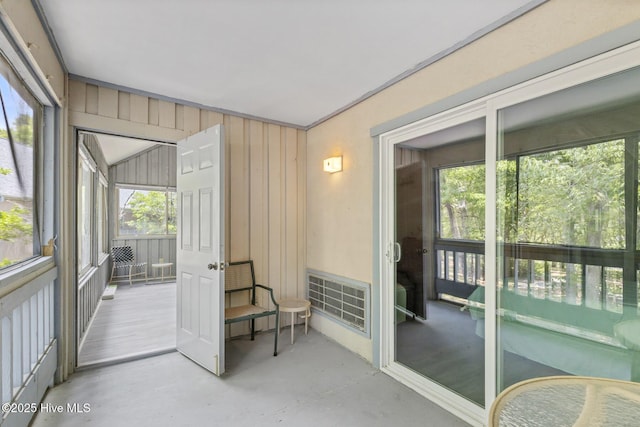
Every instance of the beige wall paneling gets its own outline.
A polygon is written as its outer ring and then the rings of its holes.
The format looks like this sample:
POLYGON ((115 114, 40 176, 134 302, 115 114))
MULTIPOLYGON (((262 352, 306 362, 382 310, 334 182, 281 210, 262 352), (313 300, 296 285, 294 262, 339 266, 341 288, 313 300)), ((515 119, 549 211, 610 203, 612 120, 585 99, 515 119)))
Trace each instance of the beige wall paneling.
POLYGON ((229 245, 227 249, 227 259, 233 261, 249 259, 250 254, 249 245, 250 180, 249 171, 249 146, 245 132, 245 120, 237 117, 228 116, 227 124, 225 128, 228 142, 228 161, 227 165, 228 173, 229 203, 226 210, 226 214, 229 218, 229 245))
POLYGON ((298 268, 298 258, 299 254, 297 242, 298 242, 297 228, 298 216, 298 179, 297 160, 298 156, 297 147, 297 130, 290 128, 283 128, 283 145, 284 169, 285 175, 283 180, 284 188, 284 217, 283 224, 285 228, 284 232, 285 244, 283 256, 284 263, 283 268, 284 275, 283 279, 281 297, 284 298, 295 298, 299 296, 299 292, 297 284, 298 268))
POLYGON ((298 297, 303 298, 307 298, 306 270, 306 239, 307 235, 306 222, 306 217, 307 213, 306 208, 307 168, 308 170, 307 160, 307 149, 306 132, 298 129, 297 134, 297 175, 298 179, 297 216, 297 231, 298 243, 297 250, 299 255, 297 260, 298 264, 297 268, 298 274, 297 282, 298 290, 298 297))
POLYGON ((69 97, 68 108, 73 111, 76 111, 84 113, 86 110, 86 84, 75 80, 69 80, 69 97))
POLYGON ((180 104, 176 104, 175 111, 175 125, 176 129, 184 130, 184 111, 185 107, 184 106, 180 104))
POLYGON ((176 105, 171 102, 160 100, 158 101, 159 111, 159 126, 166 128, 172 128, 172 129, 176 127, 176 105))
POLYGON ((66 98, 66 75, 51 45, 47 34, 41 24, 31 2, 27 2, 23 0, 2 0, 0 7, 6 14, 19 34, 28 50, 27 56, 30 56, 29 60, 33 62, 36 70, 50 87, 55 94, 57 99, 63 102, 66 98))
POLYGON ((130 94, 130 120, 134 122, 148 124, 149 114, 149 99, 148 97, 135 94, 130 94))
POLYGON ((159 100, 157 99, 150 98, 149 100, 148 111, 148 122, 150 125, 157 126, 159 125, 159 100))
POLYGON ((98 109, 97 114, 108 117, 117 118, 118 112, 118 90, 102 87, 98 87, 98 109))
POLYGON ((184 130, 190 135, 200 132, 200 109, 189 106, 185 106, 183 111, 184 119, 184 130))
MULTIPOLYGON (((246 120, 247 129, 245 130, 249 149, 249 201, 250 205, 249 220, 249 258, 254 260, 254 266, 257 283, 263 284, 267 283, 267 273, 268 251, 266 245, 268 241, 267 228, 265 203, 268 199, 268 194, 265 190, 264 184, 266 180, 265 171, 269 169, 265 154, 264 123, 253 120, 246 120)), ((275 327, 275 320, 271 317, 258 319, 257 327, 263 330, 267 330, 275 327)), ((265 292, 260 292, 258 302, 263 307, 273 307, 265 292)))
POLYGON ((98 87, 94 85, 88 84, 87 83, 86 89, 85 112, 89 114, 98 114, 98 87))
MULTIPOLYGON (((249 198, 250 194, 249 181, 249 155, 244 126, 244 119, 231 116, 225 116, 225 136, 227 152, 226 175, 228 181, 225 187, 229 190, 226 194, 228 203, 225 208, 225 217, 228 218, 226 232, 227 238, 229 243, 226 247, 226 259, 230 261, 236 261, 249 259, 249 198)), ((228 324, 230 336, 235 336, 245 334, 249 331, 247 322, 228 324)), ((236 293, 230 295, 229 305, 246 304, 248 295, 244 293, 236 293)))
POLYGON ((282 294, 282 265, 283 261, 282 252, 282 240, 283 236, 282 223, 283 214, 281 201, 283 197, 282 190, 283 169, 281 151, 281 127, 273 124, 268 124, 267 146, 268 164, 268 192, 269 198, 267 203, 269 223, 268 226, 268 233, 269 237, 268 246, 269 259, 268 264, 268 281, 270 286, 274 288, 274 292, 277 299, 280 299, 282 294))
POLYGON ((223 124, 224 120, 223 114, 218 112, 206 110, 200 110, 200 130, 204 130, 214 126, 218 124, 223 124))
MULTIPOLYGON (((277 299, 283 295, 304 296, 304 222, 303 213, 306 190, 299 175, 304 173, 305 151, 300 149, 304 141, 305 132, 257 121, 138 96, 121 91, 117 93, 118 104, 117 118, 95 114, 88 114, 84 109, 87 103, 87 83, 72 82, 74 103, 83 105, 70 114, 70 123, 74 126, 126 136, 163 141, 177 141, 195 132, 221 123, 225 125, 226 180, 225 191, 226 214, 225 237, 227 260, 254 259, 258 282, 273 287, 277 299), (146 123, 133 121, 135 115, 139 121, 146 117, 146 123), (154 120, 157 100, 157 126, 154 120)), ((110 183, 140 181, 150 184, 158 183, 158 170, 176 170, 176 157, 163 155, 169 147, 163 146, 145 154, 145 158, 131 159, 112 168, 110 183)), ((175 259, 175 249, 164 241, 148 247, 153 239, 148 239, 146 247, 141 241, 134 242, 139 246, 140 257, 147 256, 149 263, 158 258, 175 259)), ((231 331, 227 326, 228 337, 249 332, 248 323, 244 325, 236 323, 231 331)), ((274 319, 263 319, 257 323, 257 330, 275 328, 274 319)), ((115 211, 111 211, 110 220, 116 217, 115 211)), ((173 173, 171 186, 175 186, 175 177, 173 173)))
POLYGON ((130 112, 131 106, 131 95, 126 92, 119 91, 118 96, 118 119, 129 121, 131 116, 130 112))

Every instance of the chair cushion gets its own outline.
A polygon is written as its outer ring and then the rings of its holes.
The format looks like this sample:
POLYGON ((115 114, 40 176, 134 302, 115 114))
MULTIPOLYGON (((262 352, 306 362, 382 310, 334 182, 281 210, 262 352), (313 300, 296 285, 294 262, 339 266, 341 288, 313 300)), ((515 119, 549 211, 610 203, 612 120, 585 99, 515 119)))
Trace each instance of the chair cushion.
POLYGON ((225 309, 225 320, 230 320, 240 318, 247 316, 255 315, 268 312, 270 310, 254 305, 242 305, 244 306, 231 307, 225 309))

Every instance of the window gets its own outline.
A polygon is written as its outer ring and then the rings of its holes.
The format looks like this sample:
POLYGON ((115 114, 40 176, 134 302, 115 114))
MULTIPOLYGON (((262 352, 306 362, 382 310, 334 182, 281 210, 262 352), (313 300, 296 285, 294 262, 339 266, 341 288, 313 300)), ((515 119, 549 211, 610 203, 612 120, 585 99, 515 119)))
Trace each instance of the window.
POLYGON ((41 108, 6 63, 0 60, 0 90, 4 112, 0 116, 0 268, 7 267, 37 255, 39 237, 34 197, 36 182, 36 159, 39 143, 35 124, 39 121, 41 108))
POLYGON ((117 191, 119 200, 118 229, 119 236, 145 236, 174 235, 176 231, 176 190, 166 188, 140 187, 128 187, 120 186, 117 191))
POLYGON ((78 273, 81 274, 87 270, 92 264, 92 251, 94 210, 93 195, 95 167, 88 154, 81 147, 78 165, 78 191, 77 198, 78 214, 77 223, 78 245, 78 273))
POLYGON ((97 212, 97 219, 98 225, 97 229, 98 245, 98 253, 105 255, 109 253, 108 236, 108 207, 107 194, 108 184, 101 172, 98 181, 97 204, 96 202, 97 212))
POLYGON ((517 188, 513 187, 505 196, 514 203, 517 199, 517 224, 506 224, 511 233, 506 237, 507 241, 617 249, 625 248, 625 192, 624 171, 625 142, 623 138, 602 142, 518 157, 517 168, 510 168, 515 175, 510 181, 514 182, 517 175, 517 188))
POLYGON ((444 169, 439 170, 440 237, 445 239, 484 240, 485 202, 485 165, 471 165, 444 169))

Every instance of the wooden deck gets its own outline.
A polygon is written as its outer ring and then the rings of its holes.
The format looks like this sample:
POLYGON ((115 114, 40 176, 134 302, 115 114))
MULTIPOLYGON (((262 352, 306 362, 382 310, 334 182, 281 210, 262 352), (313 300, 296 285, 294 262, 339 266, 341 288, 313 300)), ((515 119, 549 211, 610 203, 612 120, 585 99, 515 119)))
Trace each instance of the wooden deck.
POLYGON ((176 344, 176 282, 170 283, 146 284, 135 284, 132 288, 127 284, 119 286, 113 300, 102 300, 84 341, 81 346, 78 357, 78 366, 82 366, 119 359, 129 358, 139 355, 166 350, 174 349, 176 344))

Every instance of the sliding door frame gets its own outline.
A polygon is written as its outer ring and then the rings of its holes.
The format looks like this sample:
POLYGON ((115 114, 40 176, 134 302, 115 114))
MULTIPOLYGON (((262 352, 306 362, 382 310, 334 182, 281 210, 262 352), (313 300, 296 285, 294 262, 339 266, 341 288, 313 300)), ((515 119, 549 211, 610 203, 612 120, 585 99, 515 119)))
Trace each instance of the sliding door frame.
POLYGON ((376 275, 380 278, 380 345, 380 368, 386 373, 471 424, 481 425, 486 422, 488 411, 498 392, 496 312, 497 253, 496 238, 497 229, 496 194, 496 159, 500 158, 501 143, 498 138, 498 116, 502 109, 606 76, 640 66, 640 40, 511 87, 415 122, 381 134, 378 138, 379 177, 377 181, 379 200, 377 208, 380 221, 377 232, 379 236, 379 252, 376 257, 378 270, 376 275), (396 340, 394 323, 395 291, 395 173, 394 152, 396 145, 419 137, 482 117, 486 118, 485 151, 486 177, 485 244, 486 313, 493 313, 485 318, 485 408, 476 404, 396 362, 395 351, 396 340))

